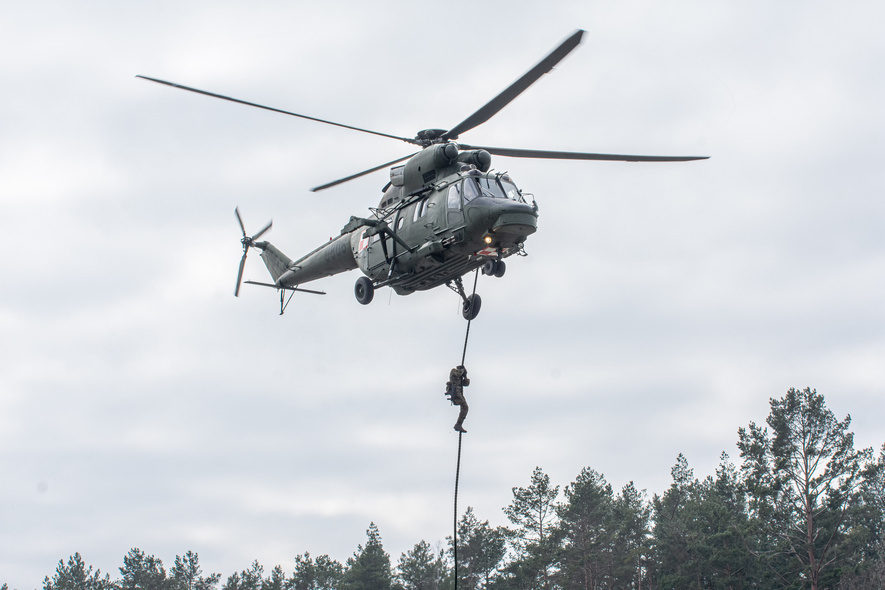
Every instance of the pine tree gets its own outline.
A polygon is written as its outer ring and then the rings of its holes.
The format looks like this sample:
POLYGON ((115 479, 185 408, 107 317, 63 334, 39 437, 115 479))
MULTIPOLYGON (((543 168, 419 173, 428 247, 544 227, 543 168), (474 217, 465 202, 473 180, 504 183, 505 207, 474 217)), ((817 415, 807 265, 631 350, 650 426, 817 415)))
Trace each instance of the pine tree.
POLYGON ((876 463, 871 465, 865 470, 862 491, 863 507, 855 513, 858 517, 852 524, 849 534, 851 541, 857 545, 856 553, 861 557, 844 569, 839 585, 840 590, 877 590, 885 588, 885 445, 883 445, 876 463))
POLYGON ((755 579, 758 573, 757 562, 753 557, 749 548, 751 541, 745 488, 736 467, 731 463, 727 454, 723 452, 721 456, 715 479, 709 477, 705 479, 703 490, 704 495, 700 509, 700 517, 706 525, 706 542, 710 548, 707 557, 709 563, 708 570, 716 583, 723 588, 739 588, 749 584, 749 580, 755 579))
POLYGON ((110 580, 107 574, 103 579, 99 569, 94 572, 92 566, 87 567, 79 553, 74 553, 65 565, 63 560, 59 561, 55 574, 51 580, 48 576, 44 579, 43 590, 115 590, 115 586, 110 580))
POLYGON ((214 573, 204 577, 199 562, 198 554, 191 551, 187 551, 184 556, 176 556, 173 567, 169 574, 170 590, 214 590, 220 579, 220 574, 214 573))
POLYGON ((288 590, 288 581, 281 566, 277 565, 272 570, 270 575, 261 582, 261 590, 288 590))
POLYGON ((367 533, 368 540, 364 549, 360 544, 352 557, 347 560, 347 568, 344 572, 342 590, 389 590, 391 586, 390 558, 383 548, 379 531, 375 524, 371 523, 367 533))
POLYGON ((813 590, 837 585, 840 566, 860 558, 850 550, 849 531, 853 511, 860 505, 859 488, 863 481, 863 469, 872 460, 872 449, 855 451, 852 434, 849 430, 850 416, 839 422, 826 406, 823 396, 808 387, 801 391, 791 388, 783 398, 770 400, 770 412, 766 421, 771 432, 751 422, 747 429, 740 428, 738 446, 744 461, 742 471, 751 495, 750 509, 763 541, 759 547, 760 553, 780 584, 789 585, 798 580, 813 590))
POLYGON ((426 541, 422 540, 409 551, 401 555, 398 563, 396 576, 397 590, 443 590, 452 585, 449 579, 449 568, 443 553, 435 553, 426 541))
POLYGON ((743 588, 754 570, 754 562, 748 548, 748 530, 746 504, 736 468, 729 461, 728 455, 723 452, 716 478, 709 476, 702 480, 696 479, 684 456, 680 454, 672 471, 673 483, 664 496, 654 498, 655 577, 663 588, 743 588))
POLYGON ((618 531, 613 518, 614 492, 602 475, 586 467, 573 483, 564 489, 565 502, 558 507, 559 525, 563 543, 561 556, 559 580, 563 588, 595 588, 611 586, 613 580, 612 561, 614 544, 618 531))
POLYGON ((513 502, 503 509, 508 518, 516 527, 507 533, 517 558, 507 566, 507 582, 511 587, 551 589, 553 583, 552 579, 556 569, 556 544, 552 536, 556 530, 556 515, 555 508, 559 490, 559 486, 551 486, 549 477, 537 466, 533 472, 529 488, 513 488, 513 502))
POLYGON ((623 487, 619 495, 615 497, 613 504, 614 522, 616 529, 615 541, 613 549, 612 586, 619 588, 648 588, 648 564, 651 552, 649 527, 650 515, 650 508, 642 491, 637 490, 632 481, 623 487))
POLYGON ((121 590, 168 590, 169 585, 163 565, 162 560, 152 555, 148 556, 141 550, 133 547, 124 558, 124 565, 119 570, 122 577, 118 583, 121 590))
POLYGON ((289 589, 294 590, 336 590, 343 576, 344 569, 341 563, 324 555, 312 559, 309 553, 305 553, 295 557, 296 566, 292 577, 289 581, 289 589))
POLYGON ((264 570, 263 566, 256 560, 255 560, 249 569, 238 573, 234 573, 229 576, 226 582, 222 587, 222 590, 261 590, 264 582, 263 574, 264 570))
POLYGON ((653 497, 654 515, 654 533, 656 572, 655 576, 662 588, 703 588, 707 578, 701 553, 705 547, 705 541, 700 530, 694 525, 698 522, 701 485, 694 475, 685 456, 680 453, 671 471, 672 482, 668 490, 661 496, 653 497))
MULTIPOLYGON (((491 527, 488 520, 480 521, 475 515, 472 507, 468 507, 458 524, 458 572, 459 576, 458 587, 467 590, 491 587, 498 574, 498 568, 505 554, 507 531, 502 527, 491 527)), ((453 556, 453 540, 448 536, 449 554, 453 556)))

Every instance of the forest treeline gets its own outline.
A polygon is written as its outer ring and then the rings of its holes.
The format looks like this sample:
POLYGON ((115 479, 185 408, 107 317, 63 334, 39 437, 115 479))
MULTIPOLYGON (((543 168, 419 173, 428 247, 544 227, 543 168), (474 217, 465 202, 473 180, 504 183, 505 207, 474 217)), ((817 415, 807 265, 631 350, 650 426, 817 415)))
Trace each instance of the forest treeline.
POLYGON ((511 525, 492 526, 468 508, 458 522, 457 553, 451 537, 434 546, 422 539, 393 564, 375 524, 369 526, 366 540, 345 563, 307 553, 296 556, 290 574, 279 565, 267 572, 257 560, 248 569, 228 575, 202 573, 196 552, 177 557, 168 572, 160 559, 133 548, 124 558, 116 580, 86 565, 78 553, 60 562, 53 576, 44 579, 42 590, 442 590, 458 589, 639 589, 883 589, 885 584, 885 444, 877 455, 871 448, 855 449, 848 416, 839 421, 814 389, 790 389, 783 398, 770 400, 770 413, 764 425, 751 424, 738 430, 739 465, 723 453, 715 474, 699 479, 681 454, 672 469, 672 482, 667 490, 650 498, 630 483, 616 492, 601 473, 587 467, 562 489, 537 467, 526 487, 514 487, 512 503, 503 509, 511 525))

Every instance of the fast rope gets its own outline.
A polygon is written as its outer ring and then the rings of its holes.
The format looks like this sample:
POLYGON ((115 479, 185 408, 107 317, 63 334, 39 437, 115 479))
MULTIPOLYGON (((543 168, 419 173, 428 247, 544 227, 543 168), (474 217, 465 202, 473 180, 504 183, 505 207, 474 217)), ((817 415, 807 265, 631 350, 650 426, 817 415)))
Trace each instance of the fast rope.
POLYGON ((454 576, 454 589, 457 590, 458 584, 458 541, 457 532, 458 510, 457 505, 459 476, 460 472, 460 464, 463 432, 459 432, 458 444, 457 463, 455 481, 454 508, 453 537, 454 576))
MULTIPOLYGON (((458 586, 458 537, 457 533, 458 525, 458 493, 463 432, 459 430, 454 493, 453 545, 454 575, 454 589, 457 590, 458 586)), ((461 366, 464 366, 471 323, 472 319, 468 320, 462 354, 461 366)), ((479 273, 479 268, 475 273, 475 277, 473 289, 473 294, 475 296, 479 273)))

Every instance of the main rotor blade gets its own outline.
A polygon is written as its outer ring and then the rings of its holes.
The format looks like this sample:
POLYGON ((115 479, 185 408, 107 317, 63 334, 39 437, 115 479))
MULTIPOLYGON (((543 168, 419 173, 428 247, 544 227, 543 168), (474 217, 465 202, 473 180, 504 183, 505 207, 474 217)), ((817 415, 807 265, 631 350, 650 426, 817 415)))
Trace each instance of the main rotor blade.
POLYGON ((136 77, 180 89, 217 98, 228 101, 271 111, 318 122, 353 130, 375 135, 399 140, 413 144, 417 143, 415 139, 401 137, 356 127, 321 119, 288 111, 258 104, 198 89, 158 79, 140 75, 136 75, 136 77))
POLYGON ((487 121, 502 109, 542 76, 550 71, 569 53, 580 43, 584 31, 579 29, 549 54, 540 62, 515 82, 497 96, 466 119, 442 135, 443 139, 457 139, 459 135, 487 121))
POLYGON ((417 154, 417 152, 380 165, 353 175, 310 189, 313 192, 317 192, 357 178, 373 172, 400 162, 409 158, 417 154))
POLYGON ((664 162, 687 161, 708 159, 710 156, 663 156, 629 155, 608 154, 539 150, 473 146, 459 144, 460 148, 466 150, 482 149, 494 155, 521 158, 579 160, 602 160, 636 162, 664 162))

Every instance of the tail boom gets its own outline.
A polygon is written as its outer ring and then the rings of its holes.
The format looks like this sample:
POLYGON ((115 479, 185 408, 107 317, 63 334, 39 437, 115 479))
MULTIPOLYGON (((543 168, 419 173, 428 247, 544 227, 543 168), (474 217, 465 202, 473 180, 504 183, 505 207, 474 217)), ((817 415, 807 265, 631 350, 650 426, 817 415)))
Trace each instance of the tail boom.
POLYGON ((266 242, 256 246, 262 249, 261 256, 274 281, 274 285, 280 288, 291 288, 312 281, 357 268, 357 263, 352 251, 350 234, 343 234, 317 248, 300 259, 293 261, 272 244, 266 242))

